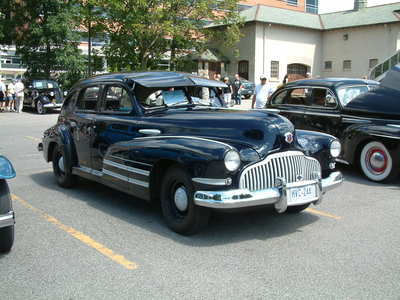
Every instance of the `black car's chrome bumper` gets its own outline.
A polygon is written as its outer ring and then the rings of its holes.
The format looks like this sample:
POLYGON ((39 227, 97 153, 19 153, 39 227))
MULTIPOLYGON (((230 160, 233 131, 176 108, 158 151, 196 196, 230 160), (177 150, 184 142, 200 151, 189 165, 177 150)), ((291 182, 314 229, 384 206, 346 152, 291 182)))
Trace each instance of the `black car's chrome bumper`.
POLYGON ((11 226, 15 224, 15 220, 14 213, 15 212, 11 211, 5 214, 0 214, 0 228, 11 226))
POLYGON ((297 203, 294 205, 300 205, 310 203, 318 204, 322 199, 324 193, 335 188, 343 182, 343 177, 341 172, 332 172, 328 178, 319 180, 307 181, 285 184, 280 187, 251 192, 247 189, 240 189, 220 191, 197 191, 194 196, 194 201, 196 205, 201 206, 219 209, 230 209, 256 206, 263 205, 270 205, 274 204, 278 212, 285 212, 288 205, 287 200, 287 191, 291 188, 295 188, 310 185, 315 185, 317 188, 317 194, 315 198, 310 199, 303 203, 297 203))
POLYGON ((62 103, 55 103, 49 102, 51 103, 44 104, 43 107, 48 108, 60 108, 62 107, 62 103))

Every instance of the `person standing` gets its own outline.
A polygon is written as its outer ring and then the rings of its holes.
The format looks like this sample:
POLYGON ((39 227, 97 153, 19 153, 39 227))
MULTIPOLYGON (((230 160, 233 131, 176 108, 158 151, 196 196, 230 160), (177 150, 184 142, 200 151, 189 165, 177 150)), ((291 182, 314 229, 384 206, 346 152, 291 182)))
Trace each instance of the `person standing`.
POLYGON ((239 74, 235 74, 235 78, 232 85, 233 93, 233 99, 235 100, 235 104, 238 105, 242 104, 241 103, 241 96, 240 94, 241 90, 243 87, 242 83, 240 79, 239 74))
POLYGON ((3 112, 5 108, 6 98, 6 87, 4 83, 3 84, 1 77, 0 80, 0 112, 3 112))
POLYGON ((18 79, 15 85, 15 91, 16 97, 15 104, 17 113, 19 113, 22 111, 24 98, 24 85, 20 79, 18 79))
POLYGON ((229 79, 228 77, 224 77, 223 83, 224 82, 227 86, 222 89, 223 93, 224 103, 228 105, 226 106, 230 106, 231 101, 232 97, 232 85, 230 84, 229 79))
POLYGON ((257 85, 255 89, 255 93, 253 97, 252 104, 252 109, 257 108, 255 109, 260 109, 265 108, 266 103, 270 95, 271 96, 273 92, 273 90, 267 84, 267 78, 265 75, 261 75, 260 78, 261 83, 257 85))
POLYGON ((9 105, 9 111, 16 111, 15 108, 15 88, 14 81, 11 81, 7 87, 7 94, 9 102, 8 107, 9 105))

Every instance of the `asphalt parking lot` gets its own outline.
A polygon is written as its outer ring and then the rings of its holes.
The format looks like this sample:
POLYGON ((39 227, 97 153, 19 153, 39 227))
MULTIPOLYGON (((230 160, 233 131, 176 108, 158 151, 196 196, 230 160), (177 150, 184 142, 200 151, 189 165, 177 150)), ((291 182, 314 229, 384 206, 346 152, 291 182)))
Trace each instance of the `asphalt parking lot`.
POLYGON ((392 185, 375 184, 366 180, 350 167, 340 166, 346 178, 344 185, 325 196, 322 204, 297 215, 277 214, 267 209, 237 214, 215 214, 206 230, 192 237, 183 237, 172 232, 164 225, 160 212, 141 201, 101 185, 82 180, 76 188, 67 190, 57 186, 51 169, 36 148, 43 131, 56 122, 57 114, 39 115, 30 112, 0 114, 0 152, 12 161, 17 171, 17 178, 9 181, 17 217, 15 243, 11 252, 0 256, 0 299, 246 299, 400 299, 400 178, 392 185))

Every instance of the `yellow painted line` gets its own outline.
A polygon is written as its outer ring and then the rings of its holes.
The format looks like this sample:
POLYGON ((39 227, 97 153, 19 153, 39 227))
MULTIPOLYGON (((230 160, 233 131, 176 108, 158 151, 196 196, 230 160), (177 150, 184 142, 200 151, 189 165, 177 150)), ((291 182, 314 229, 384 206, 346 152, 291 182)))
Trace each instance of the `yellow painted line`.
POLYGON ((41 139, 35 137, 29 136, 25 136, 25 138, 32 140, 36 142, 41 142, 41 139))
POLYGON ((100 243, 94 240, 87 235, 69 226, 65 225, 55 218, 47 214, 43 211, 33 206, 25 200, 13 194, 12 195, 12 199, 17 201, 27 208, 37 213, 44 219, 83 243, 99 252, 113 261, 119 264, 125 268, 131 270, 137 269, 137 264, 127 259, 123 256, 115 253, 110 249, 106 247, 100 243))
POLYGON ((337 220, 343 219, 342 218, 342 217, 330 214, 322 211, 316 210, 312 208, 307 208, 305 211, 309 212, 313 214, 319 215, 331 218, 337 220))

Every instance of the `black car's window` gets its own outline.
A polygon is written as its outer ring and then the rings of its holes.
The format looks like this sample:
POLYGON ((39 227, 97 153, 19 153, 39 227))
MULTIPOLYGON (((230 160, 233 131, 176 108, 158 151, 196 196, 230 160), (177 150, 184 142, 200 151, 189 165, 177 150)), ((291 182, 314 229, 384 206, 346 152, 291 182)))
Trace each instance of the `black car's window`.
POLYGON ((295 105, 307 105, 309 101, 311 90, 307 88, 296 88, 298 89, 293 89, 288 91, 286 98, 285 96, 284 104, 295 105))
POLYGON ((47 89, 58 88, 58 84, 57 83, 53 81, 43 80, 34 80, 32 86, 36 89, 47 89))
POLYGON ((192 87, 188 89, 188 92, 191 98, 193 103, 203 105, 215 107, 221 107, 222 105, 214 89, 207 87, 192 87))
POLYGON ((171 106, 183 104, 188 104, 189 102, 185 92, 182 88, 162 88, 164 89, 146 88, 138 85, 135 89, 135 97, 145 109, 149 109, 154 108, 171 106))
POLYGON ((311 106, 314 107, 335 108, 337 104, 335 98, 331 92, 327 89, 323 88, 313 88, 310 103, 311 106))
POLYGON ((72 111, 75 103, 74 103, 76 99, 77 92, 73 92, 69 94, 68 95, 63 104, 60 115, 64 115, 72 111))
POLYGON ((289 91, 285 90, 279 93, 271 100, 271 104, 274 105, 280 105, 285 104, 285 101, 287 97, 288 92, 289 91))
POLYGON ((105 98, 103 103, 102 112, 110 112, 127 113, 131 112, 133 107, 131 100, 127 90, 120 86, 106 86, 105 98))
POLYGON ((359 86, 352 86, 342 87, 337 90, 337 95, 338 93, 339 100, 343 106, 345 106, 352 100, 356 97, 369 91, 370 88, 366 85, 363 85, 359 86))
POLYGON ((96 110, 99 93, 100 89, 99 86, 92 86, 82 90, 78 98, 76 105, 77 110, 91 111, 95 111, 96 110))

